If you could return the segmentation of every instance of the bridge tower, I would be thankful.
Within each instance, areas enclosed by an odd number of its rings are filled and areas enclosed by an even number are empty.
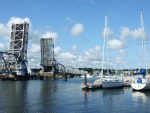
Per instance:
[[[18,75],[25,76],[27,73],[27,52],[28,38],[29,24],[25,22],[21,23],[13,23],[12,26],[11,36],[10,41],[8,53],[12,53],[8,56],[8,61],[11,66],[15,66],[14,67],[16,70],[16,74]]]
[[[49,72],[54,71],[55,66],[54,68],[55,64],[56,66],[56,61],[54,57],[54,42],[53,38],[42,38],[40,39],[41,49],[41,66],[43,66],[45,72]]]

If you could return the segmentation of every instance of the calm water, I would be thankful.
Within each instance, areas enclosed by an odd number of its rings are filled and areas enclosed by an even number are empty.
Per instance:
[[[62,79],[53,81],[48,80],[44,80],[40,81],[40,80],[18,81],[0,81],[0,113],[140,113],[138,112],[145,113],[150,113],[150,91],[142,92],[132,91],[131,88],[115,89],[101,90],[87,91],[89,92],[83,91],[80,87],[80,85],[83,80],[83,78],[72,78],[67,81],[63,81]],[[97,78],[92,78],[87,80],[92,82]]]

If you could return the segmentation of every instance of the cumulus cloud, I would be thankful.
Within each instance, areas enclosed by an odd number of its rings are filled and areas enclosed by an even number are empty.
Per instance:
[[[48,31],[40,37],[45,38],[53,38],[55,40],[58,38],[58,34],[56,32],[52,32]]]
[[[55,48],[54,49],[54,54],[57,55],[61,54],[62,48],[58,47],[57,47]]]
[[[85,51],[85,56],[84,54],[83,58],[85,61],[94,60],[100,60],[101,56],[101,50],[100,52],[101,48],[98,46],[93,47],[95,48],[90,49],[87,51]]]
[[[102,66],[100,65],[102,54],[101,47],[97,46],[95,46],[95,47],[83,52],[78,52],[80,51],[74,52],[73,51],[61,53],[57,55],[57,59],[58,57],[57,61],[62,64],[66,66],[70,66],[78,68],[79,67],[91,67],[96,68]]]
[[[1,43],[0,44],[0,51],[7,51],[8,47],[8,45]]]
[[[105,27],[102,33],[103,37],[108,37],[106,36],[111,37],[113,35],[113,31],[109,28],[106,29]]]
[[[10,29],[12,25],[12,23],[22,23],[26,22],[30,24],[31,27],[31,23],[29,18],[28,17],[22,18],[24,19],[17,17],[11,17],[7,24],[5,25],[8,26]]]
[[[72,45],[71,49],[72,51],[76,51],[78,49],[77,45]]]
[[[34,53],[40,52],[40,48],[41,50],[40,45],[41,44],[32,44],[30,50],[29,48],[29,52]]]
[[[84,30],[84,28],[83,24],[82,24],[78,23],[80,24],[75,24],[72,29],[71,32],[71,33],[73,36],[77,36],[81,34]]]
[[[2,39],[9,40],[10,38],[10,28],[9,27],[5,25],[0,23],[0,38]]]
[[[26,18],[28,17],[21,19],[23,18],[11,17],[9,21],[5,24],[0,23],[0,37],[5,40],[9,40],[11,35],[11,28],[13,23],[24,23],[25,22],[29,23],[29,24],[31,27],[31,23],[29,18]]]
[[[125,39],[130,37],[136,39],[141,39],[142,35],[142,28],[137,28],[133,30],[130,30],[130,29],[126,27],[122,27],[121,29],[121,33],[120,37],[121,39]],[[144,32],[143,34],[146,39],[146,33]]]
[[[133,29],[135,30],[131,31],[131,36],[136,39],[141,39],[142,35],[142,28],[137,28],[139,29]],[[144,35],[146,36],[145,32]]]
[[[130,29],[126,27],[122,27],[121,29],[121,33],[120,38],[122,39],[126,39],[129,35],[130,37]]]
[[[63,53],[60,55],[62,59],[71,60],[76,59],[78,57],[69,52],[64,52],[66,53]]]
[[[124,44],[123,41],[118,40],[116,39],[112,39],[111,41],[110,39],[108,43],[109,47],[109,48],[114,49],[121,49],[122,48]]]

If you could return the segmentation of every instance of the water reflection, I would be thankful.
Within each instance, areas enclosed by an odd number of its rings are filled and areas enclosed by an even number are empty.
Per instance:
[[[93,113],[97,112],[102,113],[124,113],[133,112],[131,113],[144,112],[142,113],[150,112],[149,108],[150,102],[150,91],[148,92],[132,92],[131,88],[115,89],[109,89],[105,90],[101,89],[88,91],[81,90],[80,85],[82,81],[82,79],[77,79],[73,78],[75,79],[70,79],[66,82],[62,81],[63,80],[51,81],[40,81],[36,80],[30,81],[6,81],[4,82],[0,81],[0,89],[1,93],[0,100],[0,113],[13,113],[11,112],[18,113],[53,113],[51,112],[58,113],[76,113],[80,112],[85,113]],[[132,109],[135,108],[137,109]]]
[[[150,96],[150,91],[146,91],[142,92],[138,91],[132,91],[132,97],[134,101],[139,101],[143,103],[144,104],[146,104],[148,100],[148,99]]]
[[[121,95],[125,92],[124,91],[123,89],[104,89],[103,91],[103,95],[106,96],[112,96]]]
[[[90,98],[90,91],[82,91],[82,93],[84,105],[87,105],[88,101],[88,98]]]
[[[51,110],[57,108],[57,104],[56,101],[57,101],[55,97],[55,95],[56,97],[55,92],[57,92],[58,88],[56,84],[54,83],[52,82],[54,81],[46,81],[42,82],[40,90],[39,94],[40,92],[40,98],[39,99],[41,104],[40,105],[38,108],[39,110],[37,111],[46,111],[44,112],[49,111],[53,111]]]
[[[23,82],[18,81],[16,82],[5,82],[8,84],[3,83],[5,84],[1,84],[3,88],[3,89],[0,90],[3,91],[3,92],[1,96],[0,100],[5,103],[3,105],[1,111],[4,111],[8,113],[13,112],[22,112],[26,111],[26,110],[28,106],[27,106],[28,104],[26,100],[27,96],[28,81],[27,83],[27,81],[23,81]]]

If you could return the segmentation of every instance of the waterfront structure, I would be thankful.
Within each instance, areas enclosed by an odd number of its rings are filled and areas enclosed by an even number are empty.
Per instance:
[[[11,35],[9,48],[8,52],[13,54],[17,57],[17,61],[15,61],[14,56],[10,55],[9,56],[9,63],[13,64],[16,63],[16,74],[19,75],[25,76],[27,73],[27,54],[28,38],[29,24],[25,22],[23,23],[13,23],[12,26],[12,30]]]
[[[4,68],[5,72],[11,73],[14,72],[15,74],[16,75],[23,76],[27,75],[27,50],[28,40],[28,36],[29,24],[25,22],[21,23],[14,23],[12,24],[11,35],[9,43],[9,48],[7,52],[0,52],[0,57],[3,69]]]
[[[41,49],[41,66],[43,66],[45,72],[46,71],[52,71],[53,70],[53,66],[56,64],[56,60],[54,58],[54,42],[53,38],[42,38],[40,39]]]

